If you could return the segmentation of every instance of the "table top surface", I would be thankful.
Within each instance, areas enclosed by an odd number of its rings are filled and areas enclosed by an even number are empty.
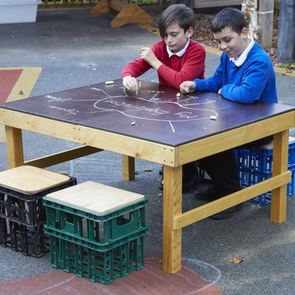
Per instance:
[[[38,116],[97,129],[172,146],[177,146],[252,123],[294,110],[294,107],[280,104],[258,102],[248,105],[232,102],[221,97],[215,93],[195,93],[177,96],[178,91],[171,87],[143,81],[141,89],[138,95],[132,94],[125,90],[120,79],[109,85],[102,83],[87,86],[39,96],[11,102],[0,105],[1,108],[13,110]]]

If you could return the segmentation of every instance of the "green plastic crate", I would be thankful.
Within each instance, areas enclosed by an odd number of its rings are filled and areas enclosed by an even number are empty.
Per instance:
[[[68,205],[55,202],[44,197],[43,201],[46,211],[46,219],[45,232],[53,236],[66,239],[71,242],[90,248],[94,250],[106,251],[113,247],[116,247],[127,242],[141,234],[147,234],[148,228],[145,222],[145,208],[148,204],[148,200],[146,197],[141,201],[131,204],[109,213],[103,215],[99,215],[76,208]]]
[[[143,269],[144,265],[144,252],[143,235],[124,244],[105,252],[96,251],[60,238],[50,236],[50,253],[51,265],[55,268],[60,268],[67,272],[75,273],[78,277],[85,277],[94,282],[99,282],[105,284],[109,284],[119,277],[126,277],[131,271]]]

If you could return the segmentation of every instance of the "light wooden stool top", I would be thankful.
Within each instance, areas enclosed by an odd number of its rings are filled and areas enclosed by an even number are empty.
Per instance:
[[[145,196],[135,193],[112,187],[91,181],[86,182],[82,183],[75,186],[66,188],[49,194],[46,197],[47,200],[52,201],[63,204],[97,214],[98,215],[103,215],[107,213],[118,209],[125,206],[144,200]]]
[[[0,173],[0,186],[4,186],[13,189],[27,193],[33,193],[44,190],[69,181],[70,177],[65,175],[49,171],[39,168],[31,166],[21,166],[14,168],[1,172]]]

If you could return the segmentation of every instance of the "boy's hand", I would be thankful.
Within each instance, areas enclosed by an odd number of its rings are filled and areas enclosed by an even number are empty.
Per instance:
[[[191,93],[194,92],[194,91],[196,87],[196,83],[192,81],[186,81],[179,85],[180,89],[180,92],[183,94]]]
[[[139,89],[138,84],[136,78],[129,76],[125,76],[123,79],[123,86],[128,90],[133,93],[138,94]]]
[[[145,61],[152,67],[156,70],[158,70],[158,69],[161,65],[162,64],[155,55],[151,48],[147,47],[142,47],[140,51],[140,57]]]

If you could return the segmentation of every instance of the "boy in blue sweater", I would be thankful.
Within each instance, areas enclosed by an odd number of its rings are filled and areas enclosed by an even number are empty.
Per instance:
[[[241,103],[248,104],[254,103],[258,101],[277,103],[276,83],[274,69],[270,58],[266,52],[248,35],[248,24],[242,12],[233,8],[225,8],[217,14],[212,23],[211,27],[214,37],[219,47],[223,52],[220,58],[220,63],[213,76],[207,79],[190,81],[183,82],[180,86],[181,93],[185,94],[197,91],[215,92],[219,94],[222,98]],[[209,202],[220,198],[231,193],[240,190],[240,182],[237,171],[235,156],[233,150],[230,150],[208,157],[199,161],[201,165],[212,179],[212,185],[206,190],[202,192],[196,192],[196,198]],[[211,216],[211,218],[218,219],[223,219],[231,217],[238,211],[242,209],[243,203]],[[245,145],[239,148],[250,148],[268,143],[272,140],[272,136]]]

